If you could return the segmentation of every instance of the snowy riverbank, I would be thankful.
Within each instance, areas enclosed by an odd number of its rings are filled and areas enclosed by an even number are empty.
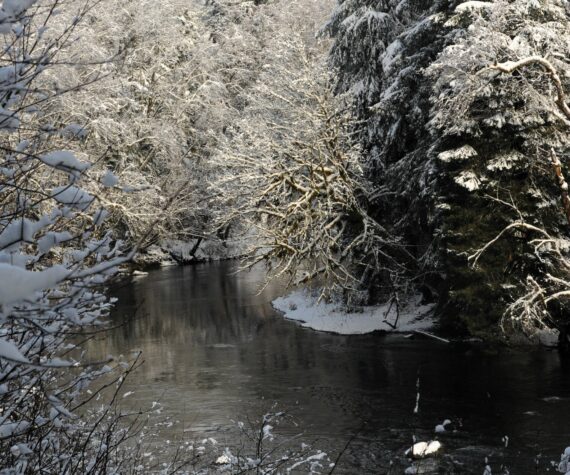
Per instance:
[[[197,240],[195,239],[186,241],[170,239],[172,240],[163,240],[160,244],[151,246],[135,257],[135,263],[143,268],[158,266],[165,266],[181,264],[186,264],[206,262],[235,259],[245,256],[248,243],[246,239],[229,239],[224,241],[212,239]]]
[[[363,334],[375,331],[400,332],[407,332],[421,330],[427,330],[433,327],[435,322],[433,316],[434,304],[421,305],[421,296],[415,296],[411,298],[401,306],[397,320],[394,306],[390,309],[388,304],[363,307],[357,312],[349,312],[339,303],[332,303],[318,302],[318,298],[306,290],[297,290],[285,296],[275,299],[272,303],[274,308],[283,313],[285,318],[296,321],[305,327],[320,331],[341,334]]]

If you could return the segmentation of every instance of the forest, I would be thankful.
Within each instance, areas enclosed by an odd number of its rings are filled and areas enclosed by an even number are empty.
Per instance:
[[[231,474],[366,473],[570,473],[570,436],[563,415],[570,399],[570,199],[567,180],[570,149],[570,4],[565,0],[2,0],[0,15],[0,474],[223,473]],[[181,406],[186,389],[208,402],[222,386],[235,400],[263,400],[264,404],[237,408],[172,437],[164,415]],[[378,435],[383,419],[376,385],[402,390],[389,400],[410,400],[404,426]],[[334,430],[302,413],[329,399],[344,411]],[[520,417],[542,417],[541,440],[514,423],[514,409]],[[243,373],[237,383],[262,376],[253,395],[230,386],[237,364]],[[156,383],[155,393],[130,404],[128,397]],[[438,393],[462,386],[478,400]],[[190,386],[173,389],[183,378],[178,367],[191,371]],[[296,423],[288,406],[278,410],[279,403],[301,406]],[[278,369],[284,372],[276,390],[271,374]],[[234,351],[231,364],[215,351]],[[499,399],[481,414],[476,411],[495,396]],[[169,390],[181,391],[169,407]],[[455,356],[466,368],[451,368]],[[299,397],[282,395],[302,387]],[[228,383],[218,380],[228,370]]]

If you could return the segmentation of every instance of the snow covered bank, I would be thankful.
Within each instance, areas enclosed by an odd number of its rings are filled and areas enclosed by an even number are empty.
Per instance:
[[[246,254],[248,243],[243,239],[229,239],[225,241],[211,239],[198,242],[196,239],[185,241],[171,239],[162,241],[160,244],[151,246],[135,257],[135,262],[142,267],[148,267],[157,265],[164,266],[205,262],[234,259],[239,258]]]
[[[204,262],[231,259],[239,258],[247,253],[247,249],[251,242],[246,239],[232,238],[224,240],[206,239],[198,241],[195,239],[187,241],[175,240],[165,240],[161,245],[167,252],[177,260],[181,262]]]
[[[435,322],[433,316],[434,304],[420,305],[421,296],[414,296],[401,307],[398,321],[395,323],[396,315],[394,307],[390,310],[388,304],[364,307],[358,312],[350,313],[339,303],[318,302],[318,298],[306,290],[296,290],[286,296],[275,299],[272,303],[273,307],[283,313],[285,318],[297,321],[304,327],[311,328],[315,330],[341,334],[363,334],[375,331],[404,332],[419,330],[426,330],[432,327]]]

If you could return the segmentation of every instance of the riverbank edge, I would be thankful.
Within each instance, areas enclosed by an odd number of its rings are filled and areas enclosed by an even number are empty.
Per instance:
[[[427,332],[432,331],[436,326],[435,311],[435,304],[423,304],[421,295],[410,296],[406,301],[397,305],[393,303],[388,303],[372,306],[363,306],[356,309],[349,309],[340,302],[324,302],[307,288],[294,290],[272,301],[272,306],[287,319],[294,321],[304,327],[319,331],[343,335],[351,335],[371,333],[375,331],[397,333],[407,333],[417,331]]]
[[[246,250],[244,240],[230,240],[194,239],[189,241],[175,240],[166,240],[158,244],[152,245],[137,254],[133,260],[130,267],[131,272],[140,271],[145,271],[169,266],[182,265],[188,265],[219,261],[240,259],[246,256]]]
[[[294,290],[271,301],[274,309],[286,319],[293,321],[305,328],[320,332],[342,335],[361,335],[376,332],[402,334],[417,334],[447,343],[455,343],[482,346],[492,349],[526,347],[541,347],[553,349],[558,346],[559,333],[555,330],[540,330],[530,339],[522,336],[510,335],[499,339],[495,338],[487,339],[443,334],[439,331],[435,304],[423,304],[421,294],[412,295],[404,302],[399,305],[399,316],[396,320],[396,309],[388,303],[362,307],[356,310],[349,310],[340,302],[319,302],[318,296],[314,294],[308,288]]]
[[[475,336],[451,334],[440,330],[435,304],[421,304],[421,295],[412,295],[401,306],[396,326],[395,309],[387,303],[375,306],[364,306],[350,312],[343,303],[317,303],[318,298],[305,288],[292,291],[272,301],[272,305],[283,317],[311,330],[342,335],[356,335],[376,332],[385,333],[418,334],[447,342],[474,345],[481,345],[491,348],[517,348],[534,347],[555,348],[559,346],[559,332],[555,330],[539,330],[531,337],[513,334],[508,335],[495,332],[487,335]],[[151,246],[142,253],[138,254],[125,270],[124,274],[135,276],[145,275],[147,271],[170,266],[201,264],[211,262],[242,259],[246,254],[242,241],[235,240],[221,241],[208,240],[198,241],[172,241]],[[369,320],[362,328],[363,318]]]

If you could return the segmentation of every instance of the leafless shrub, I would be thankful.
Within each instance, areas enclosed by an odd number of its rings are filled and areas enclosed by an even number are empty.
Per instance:
[[[393,238],[367,213],[367,207],[376,190],[364,179],[360,161],[360,152],[353,135],[353,120],[342,98],[334,98],[329,87],[330,80],[325,66],[316,59],[319,45],[308,48],[301,35],[289,32],[287,38],[280,38],[279,62],[267,64],[260,75],[258,83],[247,96],[248,108],[244,118],[232,127],[226,146],[216,158],[221,178],[217,181],[215,191],[222,199],[222,208],[234,209],[231,214],[221,216],[221,226],[240,225],[256,241],[249,251],[248,267],[264,259],[268,264],[271,277],[288,276],[290,283],[305,282],[320,276],[323,283],[323,297],[340,291],[357,292],[370,272],[378,272],[383,268],[389,273],[402,271],[404,267],[397,265],[392,253],[394,249],[405,255]]]

